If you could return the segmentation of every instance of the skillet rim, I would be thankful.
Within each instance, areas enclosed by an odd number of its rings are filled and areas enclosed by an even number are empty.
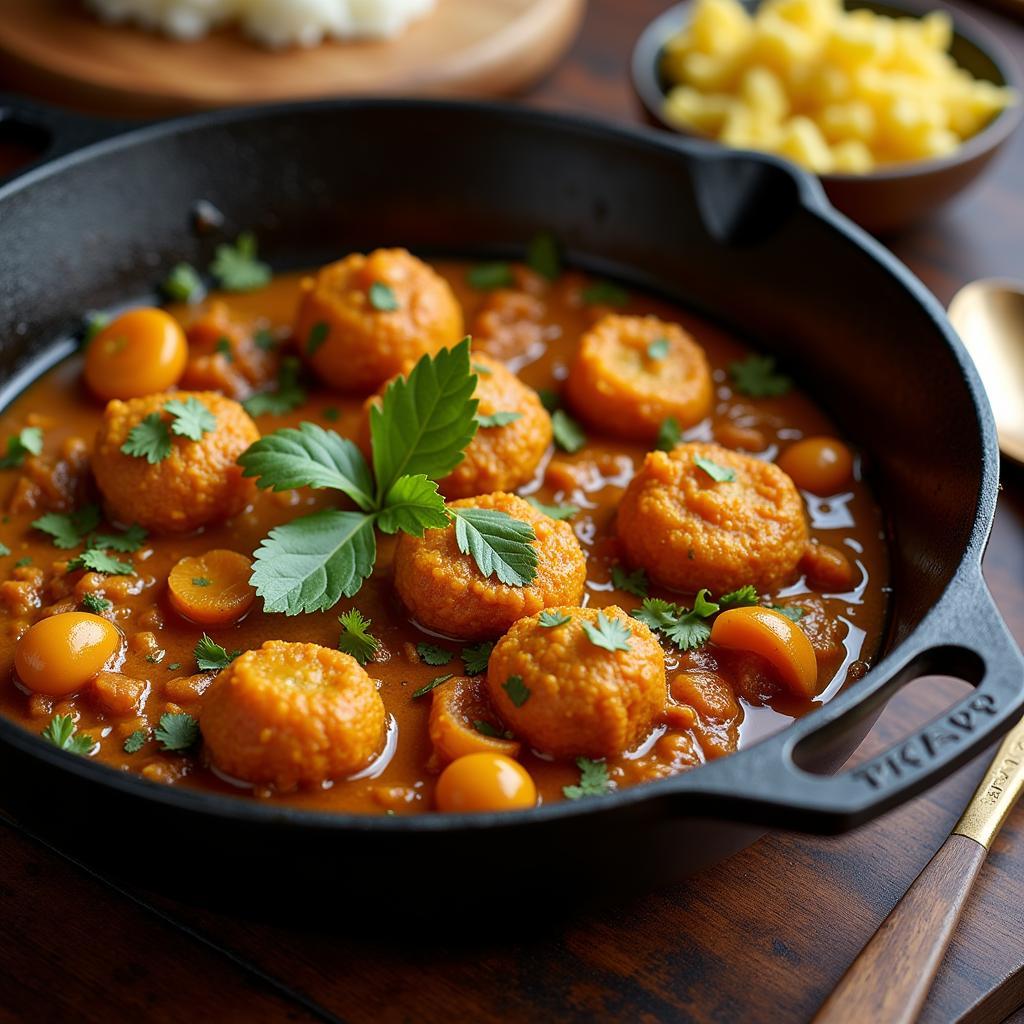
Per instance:
[[[648,127],[622,124],[590,115],[533,109],[506,101],[355,97],[265,105],[209,111],[135,127],[42,162],[0,186],[0,206],[17,193],[90,160],[191,131],[315,111],[376,108],[460,112],[617,141],[697,161],[741,160],[779,168],[793,181],[802,208],[887,271],[919,305],[937,329],[958,366],[972,402],[981,444],[980,484],[970,533],[941,595],[917,625],[871,669],[867,676],[891,672],[916,635],[925,631],[948,594],[966,574],[981,579],[981,557],[991,532],[999,483],[999,452],[993,415],[977,371],[937,298],[893,253],[830,205],[816,177],[766,153],[733,149],[724,155],[721,146]],[[122,797],[150,801],[180,812],[265,827],[277,825],[301,832],[432,833],[517,828],[571,818],[599,816],[625,807],[672,799],[674,776],[613,791],[600,800],[562,801],[526,810],[471,814],[374,815],[307,810],[165,785],[55,748],[11,720],[0,715],[0,741],[51,767],[80,776],[83,781],[118,791]],[[856,685],[797,721],[822,724],[859,705],[870,693],[859,699]],[[756,743],[721,760],[731,765],[760,747]],[[707,762],[685,774],[713,772],[717,762]],[[735,820],[727,816],[702,815],[713,820]],[[796,721],[779,733],[789,733]]]

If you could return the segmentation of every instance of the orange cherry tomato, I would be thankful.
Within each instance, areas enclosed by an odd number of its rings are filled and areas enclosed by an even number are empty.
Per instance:
[[[175,385],[184,372],[188,356],[188,348],[185,334],[176,320],[163,310],[152,308],[138,308],[117,317],[90,342],[86,351],[85,378],[89,387],[99,398],[107,400],[140,397],[169,389]]]
[[[523,809],[535,806],[537,798],[536,787],[531,777],[519,763],[504,755],[479,752],[459,757],[445,768],[438,780],[435,797],[438,810],[445,812],[479,812]]]
[[[51,616],[36,623],[19,639],[15,652],[15,669],[20,680],[34,692],[59,697],[76,692],[100,672],[121,646],[122,635],[107,619],[90,613],[69,612]]]
[[[817,693],[817,660],[812,646],[806,634],[788,617],[770,608],[755,606],[727,610],[718,615],[712,627],[711,642],[722,647],[753,652],[764,658],[773,665],[782,681],[800,697],[811,698]]]
[[[231,550],[215,549],[198,556],[181,558],[172,569],[168,578],[170,603],[179,614],[196,623],[210,626],[231,624],[238,621],[248,612],[256,597],[256,592],[249,582],[252,572],[251,560],[245,556]]]
[[[849,448],[838,439],[827,437],[810,437],[799,441],[787,448],[776,461],[778,466],[789,475],[798,488],[823,496],[835,494],[849,484],[853,471],[853,456]]]

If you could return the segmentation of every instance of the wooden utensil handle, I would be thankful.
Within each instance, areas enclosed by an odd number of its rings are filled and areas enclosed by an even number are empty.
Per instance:
[[[983,845],[965,836],[953,834],[944,843],[855,960],[814,1019],[814,1024],[911,1024],[917,1018],[954,931],[962,908],[988,851]]]

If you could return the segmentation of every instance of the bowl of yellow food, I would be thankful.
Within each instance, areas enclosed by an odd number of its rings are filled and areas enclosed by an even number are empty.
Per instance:
[[[871,231],[890,232],[918,222],[966,187],[1001,148],[1021,120],[1020,74],[997,40],[968,17],[912,5],[836,0],[689,0],[668,10],[647,27],[633,53],[633,83],[650,117],[665,127],[731,147],[769,152],[792,161],[819,176],[833,205]]]

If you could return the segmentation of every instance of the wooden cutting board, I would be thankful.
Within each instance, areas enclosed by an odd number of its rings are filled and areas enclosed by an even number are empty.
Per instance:
[[[130,27],[106,26],[88,14],[76,0],[3,0],[0,22],[0,76],[4,86],[93,112],[154,117],[214,107],[359,94],[452,95],[502,95],[526,88],[551,68],[575,37],[587,0],[438,0],[435,10],[392,40],[381,42],[332,42],[313,49],[266,50],[246,40],[237,30],[224,29],[196,42],[182,43]]]

